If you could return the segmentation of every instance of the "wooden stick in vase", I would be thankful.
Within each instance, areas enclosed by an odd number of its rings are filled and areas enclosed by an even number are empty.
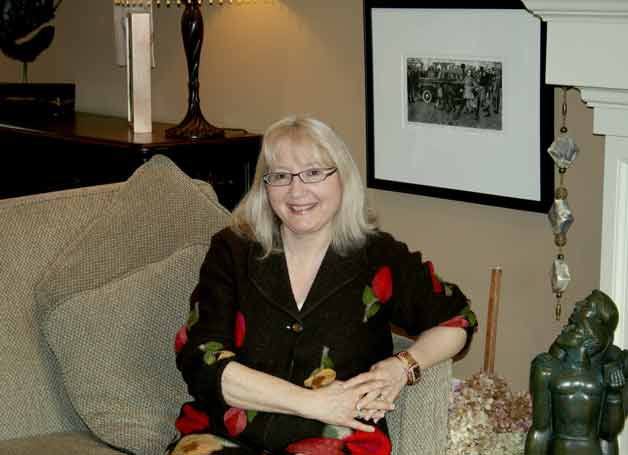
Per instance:
[[[495,356],[498,313],[502,270],[501,267],[493,267],[491,270],[488,309],[488,314],[486,334],[485,352],[484,357],[484,366],[483,371],[489,373],[494,373]]]

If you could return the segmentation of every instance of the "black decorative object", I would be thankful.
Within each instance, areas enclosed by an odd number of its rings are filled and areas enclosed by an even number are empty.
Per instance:
[[[175,127],[168,129],[165,134],[169,137],[176,137],[197,139],[220,136],[224,136],[224,130],[210,124],[203,116],[200,104],[199,87],[199,67],[203,38],[203,19],[200,7],[200,2],[194,1],[187,1],[181,20],[181,29],[188,70],[188,110],[183,120]]]
[[[54,0],[0,0],[0,49],[7,57],[23,62],[23,82],[27,82],[28,77],[27,70],[27,64],[34,61],[43,51],[49,47],[54,37],[54,26],[45,24],[53,19],[56,11],[62,0],[52,1]],[[26,41],[19,42],[36,30],[36,34]]]
[[[71,83],[0,83],[0,120],[5,119],[44,119],[68,117],[74,114],[75,108],[75,84]]]
[[[39,118],[62,117],[74,112],[75,96],[75,85],[71,83],[28,83],[28,64],[34,61],[52,42],[55,32],[54,26],[48,24],[55,16],[55,12],[63,0],[0,0],[0,51],[9,58],[22,62],[22,83],[0,83],[0,118]]]

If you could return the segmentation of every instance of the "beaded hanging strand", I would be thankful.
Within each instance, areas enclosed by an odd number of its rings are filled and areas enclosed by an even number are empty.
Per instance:
[[[575,142],[568,134],[568,129],[566,125],[567,113],[567,93],[570,88],[562,87],[563,100],[561,110],[562,124],[559,135],[549,147],[548,152],[554,161],[558,170],[559,178],[558,185],[555,189],[554,202],[548,214],[548,218],[554,235],[554,242],[557,248],[557,253],[552,265],[551,280],[552,290],[556,298],[555,307],[555,319],[559,322],[562,312],[561,299],[571,280],[568,264],[565,259],[564,249],[567,243],[567,233],[574,220],[573,214],[567,202],[568,191],[565,185],[565,175],[567,170],[576,158],[579,150]]]

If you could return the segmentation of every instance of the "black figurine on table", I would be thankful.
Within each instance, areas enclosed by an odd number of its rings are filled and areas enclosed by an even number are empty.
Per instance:
[[[4,0],[0,0],[0,49],[7,57],[23,62],[23,82],[27,82],[27,64],[34,61],[40,53],[49,47],[54,37],[55,30],[53,25],[45,25],[53,19],[56,11],[62,0]],[[27,36],[36,31],[36,32],[29,40],[24,40]]]

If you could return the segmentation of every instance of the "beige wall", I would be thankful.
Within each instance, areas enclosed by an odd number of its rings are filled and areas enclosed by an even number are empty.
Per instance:
[[[204,7],[205,35],[201,72],[201,99],[207,119],[218,125],[260,131],[277,118],[292,112],[312,113],[333,125],[347,141],[361,169],[365,169],[365,125],[362,0],[259,0],[244,6]],[[496,359],[496,370],[512,382],[514,389],[526,388],[530,358],[547,348],[561,326],[553,320],[553,301],[549,281],[549,268],[555,252],[546,215],[369,189],[369,197],[380,216],[381,226],[433,261],[441,275],[460,284],[471,299],[482,326],[468,356],[456,364],[455,373],[460,378],[482,368],[490,266],[499,265],[503,270]],[[77,109],[122,116],[126,114],[125,70],[115,66],[112,33],[112,2],[92,0],[64,0],[56,20],[57,34],[52,46],[30,67],[33,81],[75,81],[77,85]],[[603,140],[592,135],[592,112],[581,103],[577,91],[569,95],[569,127],[583,151],[567,176],[571,205],[577,219],[569,234],[567,257],[574,280],[566,295],[565,313],[571,310],[573,303],[598,285],[599,279]],[[157,68],[153,72],[153,115],[156,120],[179,121],[186,107],[186,72],[179,32],[180,10],[161,8],[155,14]],[[0,80],[16,81],[19,76],[19,65],[0,56]]]

